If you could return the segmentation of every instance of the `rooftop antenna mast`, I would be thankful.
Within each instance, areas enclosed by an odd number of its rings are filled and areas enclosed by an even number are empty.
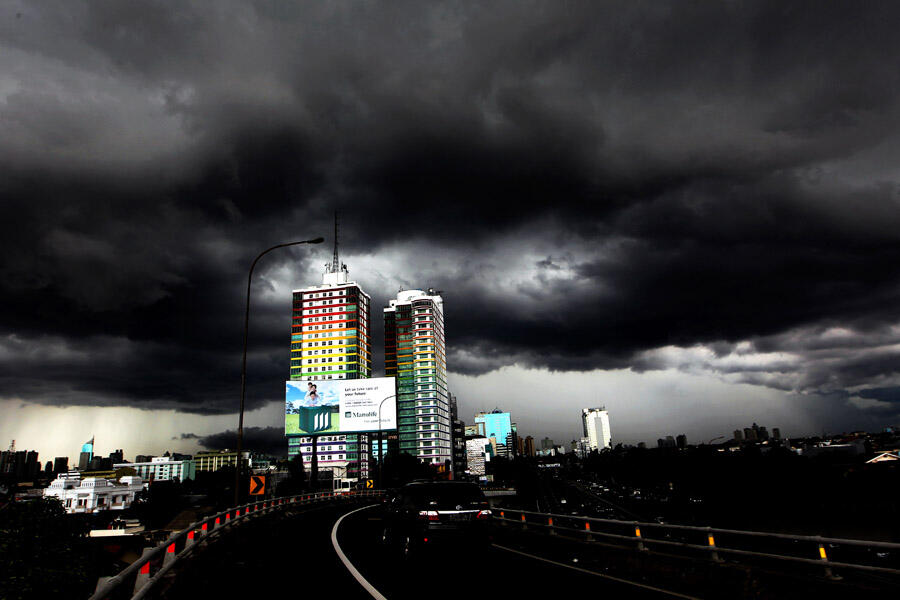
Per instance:
[[[341,268],[338,251],[339,241],[339,216],[338,211],[335,211],[334,218],[334,245],[333,258],[331,266],[331,273],[338,273]]]

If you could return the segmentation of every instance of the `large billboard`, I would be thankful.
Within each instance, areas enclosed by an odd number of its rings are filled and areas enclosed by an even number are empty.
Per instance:
[[[372,378],[349,380],[286,381],[286,402],[285,431],[286,435],[338,434],[379,431],[379,406],[380,408],[380,429],[384,431],[397,429],[395,385],[395,378]]]

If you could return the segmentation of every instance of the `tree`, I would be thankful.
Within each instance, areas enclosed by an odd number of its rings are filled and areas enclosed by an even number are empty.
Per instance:
[[[413,456],[406,453],[397,453],[390,451],[385,456],[383,468],[383,474],[386,484],[391,487],[400,486],[411,481],[418,479],[425,479],[432,480],[436,478],[437,470],[434,465],[424,464]]]
[[[302,456],[298,454],[294,456],[291,460],[287,461],[287,465],[288,477],[279,482],[276,492],[278,496],[287,496],[299,494],[305,490],[305,471]]]
[[[145,526],[150,529],[161,528],[171,520],[184,506],[183,490],[180,482],[176,480],[169,481],[157,481],[151,484],[148,489],[138,493],[133,508],[134,512]]]
[[[115,477],[117,481],[124,476],[135,476],[137,473],[133,467],[129,467],[125,466],[126,467],[120,467],[115,470]]]
[[[73,518],[66,514],[59,500],[52,498],[21,502],[12,502],[0,511],[0,568],[3,572],[0,582],[0,598],[7,600],[20,600],[56,597],[84,597],[91,592],[91,573],[92,549],[87,536],[88,524],[83,520]]]

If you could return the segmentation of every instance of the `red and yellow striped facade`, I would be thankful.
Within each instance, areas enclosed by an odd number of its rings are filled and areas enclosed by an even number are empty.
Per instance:
[[[336,273],[326,273],[323,285],[309,287],[293,291],[290,373],[290,380],[368,379],[372,375],[371,339],[369,314],[370,298],[356,282],[348,281],[344,270]],[[320,469],[331,469],[336,477],[347,477],[351,479],[368,476],[368,438],[362,434],[317,436],[317,461]],[[288,436],[288,457],[300,454],[308,469],[311,462],[313,437],[308,436]]]

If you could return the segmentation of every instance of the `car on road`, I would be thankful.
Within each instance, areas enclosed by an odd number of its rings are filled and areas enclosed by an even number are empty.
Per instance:
[[[382,542],[399,550],[404,557],[408,557],[428,547],[443,546],[457,542],[488,544],[491,538],[490,527],[492,515],[487,501],[481,489],[475,483],[447,481],[410,483],[400,488],[387,504]]]

